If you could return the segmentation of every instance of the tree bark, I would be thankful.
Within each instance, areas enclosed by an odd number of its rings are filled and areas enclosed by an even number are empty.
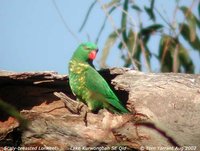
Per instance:
[[[97,114],[91,113],[85,114],[87,110],[86,106],[76,101],[70,89],[67,76],[58,74],[54,72],[32,72],[16,73],[0,71],[0,97],[3,101],[12,105],[29,121],[27,129],[22,129],[16,119],[1,111],[0,122],[0,146],[5,147],[24,147],[24,149],[51,150],[125,150],[133,149],[138,150],[176,150],[180,149],[191,150],[200,150],[200,75],[181,74],[169,73],[149,73],[147,74],[125,68],[111,68],[100,72],[110,85],[121,100],[131,112],[131,114],[118,115],[110,113],[106,109],[100,110]]]

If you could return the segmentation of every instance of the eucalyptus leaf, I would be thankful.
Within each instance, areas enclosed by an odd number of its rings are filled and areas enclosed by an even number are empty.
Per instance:
[[[132,5],[131,7],[135,10],[139,12],[142,12],[142,9],[137,5]]]
[[[200,17],[200,3],[199,1],[198,7],[199,19]]]
[[[186,51],[186,47],[185,49],[182,44],[179,43],[179,51],[178,49],[179,53],[179,58],[181,66],[183,67],[185,71],[183,72],[190,73],[194,73],[194,65],[192,59],[190,58],[190,54],[189,56],[187,49]]]
[[[180,23],[179,28],[183,28],[181,30],[181,34],[183,37],[192,47],[200,52],[200,41],[197,35],[196,36],[194,40],[192,41],[191,42],[190,35],[191,32],[189,26],[186,24],[181,24]]]
[[[135,33],[131,30],[133,29],[130,29],[127,40],[127,44],[129,52],[133,53],[132,50],[133,52],[133,47],[135,43],[134,44],[135,40]]]
[[[159,55],[158,57],[160,61],[161,65],[161,71],[164,72],[172,72],[173,70],[173,51],[175,50],[176,46],[176,41],[173,37],[169,36],[164,36],[160,39],[159,50]]]
[[[138,69],[141,70],[141,64],[138,64],[137,62],[141,62],[141,53],[142,51],[141,51],[141,48],[140,45],[137,45],[136,50],[133,57],[135,61],[136,60],[137,61],[136,63],[137,63]]]
[[[101,67],[105,67],[106,65],[106,60],[108,56],[109,52],[111,48],[114,44],[116,41],[118,37],[118,36],[117,32],[119,33],[121,33],[121,32],[120,28],[119,31],[118,29],[116,33],[116,31],[112,32],[109,36],[105,43],[104,47],[102,51],[101,62]]]
[[[150,18],[151,20],[155,21],[156,19],[153,9],[154,9],[154,2],[156,1],[152,0],[151,1],[151,3],[149,8],[145,6],[144,8],[146,12]]]
[[[141,35],[148,35],[153,33],[157,31],[162,28],[163,28],[163,25],[159,24],[155,24],[151,25],[142,29],[141,31]]]
[[[125,42],[127,41],[126,28],[127,30],[127,13],[124,12],[128,12],[128,4],[129,0],[125,0],[123,5],[123,9],[124,11],[122,13],[121,25],[122,33],[122,37]]]
[[[184,6],[183,6],[181,7],[180,8],[180,9],[184,14],[188,22],[190,33],[190,41],[194,41],[196,36],[196,18],[193,14],[190,9]]]
[[[105,7],[107,9],[114,6],[114,5],[118,5],[120,2],[120,0],[113,0],[103,5],[103,7]]]

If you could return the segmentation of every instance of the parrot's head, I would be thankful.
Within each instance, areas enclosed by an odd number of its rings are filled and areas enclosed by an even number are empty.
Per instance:
[[[90,62],[94,60],[98,51],[98,49],[97,45],[91,42],[85,42],[87,43],[83,43],[79,45],[79,46],[74,53],[73,57],[71,58],[77,60],[84,62]]]

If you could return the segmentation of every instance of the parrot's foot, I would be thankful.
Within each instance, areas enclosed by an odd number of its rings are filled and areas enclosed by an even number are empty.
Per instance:
[[[81,112],[85,105],[81,102],[77,101],[74,100],[70,98],[65,94],[61,92],[57,93],[59,92],[54,92],[54,96],[55,95],[60,98],[63,102],[65,106],[65,108],[66,108],[73,114],[79,114],[79,116]]]
[[[79,102],[76,107],[77,113],[78,114],[80,114],[85,105],[81,102]]]

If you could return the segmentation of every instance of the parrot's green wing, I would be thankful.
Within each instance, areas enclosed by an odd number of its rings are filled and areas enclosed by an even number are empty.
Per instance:
[[[89,91],[93,93],[96,100],[102,101],[103,104],[109,104],[110,106],[111,107],[120,113],[129,113],[129,111],[124,107],[123,106],[118,99],[107,83],[103,78],[94,68],[90,67],[89,67],[86,72],[85,75],[85,85]],[[107,106],[108,108],[110,107],[108,106]]]

